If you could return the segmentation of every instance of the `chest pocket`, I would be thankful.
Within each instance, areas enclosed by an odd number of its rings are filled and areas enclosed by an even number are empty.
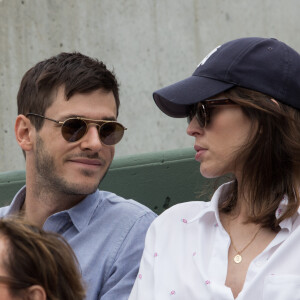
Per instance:
[[[265,278],[263,293],[263,300],[300,300],[300,276],[294,275],[270,275]]]

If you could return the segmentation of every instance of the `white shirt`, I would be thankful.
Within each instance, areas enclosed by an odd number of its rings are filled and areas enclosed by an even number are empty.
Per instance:
[[[234,299],[231,289],[225,286],[228,260],[228,251],[230,244],[230,237],[221,224],[218,211],[218,203],[222,190],[226,188],[226,184],[218,189],[210,202],[189,202],[176,205],[167,210],[156,219],[149,228],[146,238],[146,242],[139,272],[132,291],[129,300],[219,300],[230,300]],[[254,259],[249,266],[243,289],[236,299],[241,300],[295,300],[300,299],[300,218],[299,210],[294,217],[285,220],[280,223],[281,230],[263,252]],[[282,212],[288,200],[283,199],[276,212],[277,218]]]

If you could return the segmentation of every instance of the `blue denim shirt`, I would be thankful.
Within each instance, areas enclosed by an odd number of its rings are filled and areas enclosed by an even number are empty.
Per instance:
[[[137,274],[144,246],[145,235],[149,226],[156,216],[151,210],[133,200],[126,200],[112,193],[98,190],[88,196],[71,209],[52,214],[44,224],[43,229],[47,231],[53,231],[62,235],[69,243],[73,249],[76,255],[80,265],[83,278],[87,286],[87,300],[99,299],[104,300],[127,300],[131,290]],[[27,188],[23,187],[15,196],[10,206],[0,208],[0,217],[10,214],[18,213],[24,201]]]

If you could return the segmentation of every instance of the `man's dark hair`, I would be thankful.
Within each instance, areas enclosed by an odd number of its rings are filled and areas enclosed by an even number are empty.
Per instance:
[[[25,115],[30,112],[43,115],[48,107],[54,102],[56,92],[59,87],[64,86],[66,100],[69,100],[75,93],[88,93],[100,89],[109,92],[113,92],[116,103],[118,113],[120,103],[119,98],[119,86],[114,73],[108,70],[103,62],[94,59],[77,52],[72,53],[61,53],[46,60],[40,62],[26,72],[22,79],[17,97],[18,109],[18,114]],[[44,120],[41,118],[32,118],[32,122],[37,130],[41,128]]]

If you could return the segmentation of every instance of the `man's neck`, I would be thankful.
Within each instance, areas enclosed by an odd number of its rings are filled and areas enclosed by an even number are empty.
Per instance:
[[[58,212],[69,209],[77,204],[86,197],[83,195],[67,195],[62,193],[51,191],[45,191],[42,187],[37,190],[34,187],[26,186],[26,195],[22,210],[25,218],[33,224],[42,228],[44,224],[48,217]]]

